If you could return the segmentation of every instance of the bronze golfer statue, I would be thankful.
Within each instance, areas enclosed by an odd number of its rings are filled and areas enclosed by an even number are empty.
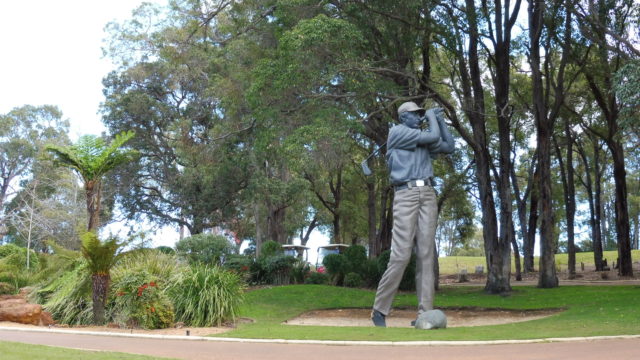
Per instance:
[[[386,326],[385,318],[390,312],[393,299],[397,291],[405,269],[409,261],[414,247],[417,257],[416,268],[416,286],[418,301],[418,316],[432,309],[435,290],[434,266],[435,256],[435,235],[437,219],[437,201],[433,183],[433,175],[432,159],[439,153],[451,153],[454,149],[454,141],[444,122],[442,109],[433,109],[426,111],[413,102],[405,102],[398,109],[400,124],[392,127],[389,133],[387,145],[387,162],[390,175],[390,182],[394,189],[393,220],[391,254],[387,269],[379,282],[372,313],[372,321],[377,326]],[[420,129],[425,117],[429,124],[427,129]]]

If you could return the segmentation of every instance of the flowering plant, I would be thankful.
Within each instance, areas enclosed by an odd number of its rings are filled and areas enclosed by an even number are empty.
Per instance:
[[[115,296],[113,301],[112,314],[114,320],[122,326],[131,327],[140,327],[149,329],[160,328],[164,328],[172,326],[174,319],[173,307],[169,300],[160,288],[158,280],[154,278],[143,270],[142,272],[130,273],[117,280],[119,281],[113,284],[112,289],[114,289]]]

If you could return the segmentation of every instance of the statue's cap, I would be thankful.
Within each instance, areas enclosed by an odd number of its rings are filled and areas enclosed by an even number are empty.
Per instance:
[[[420,107],[414,102],[406,102],[402,104],[401,104],[399,108],[398,109],[398,115],[399,115],[405,112],[410,112],[419,111],[422,113],[426,112],[424,111],[426,110]]]

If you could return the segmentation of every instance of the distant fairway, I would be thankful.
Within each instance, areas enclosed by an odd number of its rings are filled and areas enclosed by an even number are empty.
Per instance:
[[[461,269],[466,269],[468,273],[474,273],[476,266],[483,266],[486,273],[486,261],[484,257],[449,256],[451,257],[439,257],[440,274],[446,275],[459,273]],[[581,268],[581,263],[585,263],[585,270],[593,270],[595,265],[593,252],[576,253],[576,268],[579,272]],[[568,254],[555,254],[556,264],[560,271],[567,271],[568,263]],[[617,251],[605,251],[602,258],[606,258],[610,267],[617,258]],[[640,262],[640,250],[632,250],[632,259],[634,264]],[[534,265],[537,271],[539,262],[539,258],[535,256]],[[515,271],[515,260],[512,253],[512,271]],[[522,264],[522,256],[521,261]]]

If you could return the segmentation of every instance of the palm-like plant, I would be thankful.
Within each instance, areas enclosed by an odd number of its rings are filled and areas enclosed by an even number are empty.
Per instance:
[[[81,137],[76,144],[64,147],[56,146],[47,146],[46,150],[53,155],[56,164],[73,169],[83,180],[86,197],[86,204],[89,217],[88,226],[88,231],[95,231],[99,226],[100,203],[101,197],[101,180],[104,175],[118,166],[134,159],[137,155],[137,151],[123,148],[124,144],[136,135],[132,130],[115,136],[112,142],[108,144],[102,138],[92,135],[86,135]]]
[[[47,151],[52,154],[56,163],[60,166],[68,167],[74,170],[83,180],[86,197],[86,203],[89,220],[87,226],[88,232],[82,236],[82,252],[87,261],[92,274],[93,308],[94,323],[99,324],[104,323],[104,311],[110,280],[110,270],[114,265],[120,245],[115,238],[102,242],[98,239],[97,232],[99,221],[101,193],[101,180],[104,175],[118,166],[134,159],[137,154],[136,150],[126,149],[122,146],[135,135],[133,131],[117,134],[109,145],[101,138],[91,135],[82,136],[76,144],[67,147],[47,146]]]
[[[110,238],[103,242],[99,240],[98,236],[93,232],[86,232],[82,237],[82,255],[87,259],[88,268],[92,275],[92,296],[94,323],[99,324],[104,323],[104,316],[105,308],[110,281],[110,270],[114,265],[118,257],[118,250],[122,244],[118,242],[116,238]]]

